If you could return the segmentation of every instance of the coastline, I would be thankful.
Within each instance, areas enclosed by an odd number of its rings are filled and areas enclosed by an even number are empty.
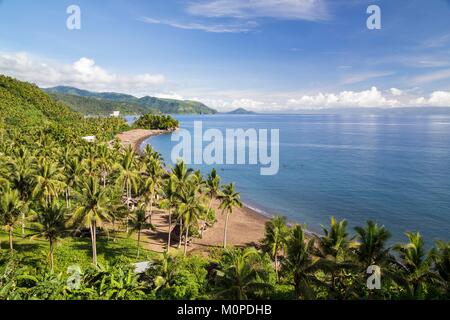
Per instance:
[[[264,214],[253,208],[244,204],[242,208],[236,208],[230,216],[228,232],[228,244],[231,246],[245,247],[250,246],[259,246],[260,240],[264,237],[265,229],[265,224],[270,218],[268,214]],[[209,248],[216,247],[221,247],[223,244],[223,231],[225,223],[225,216],[220,212],[218,200],[213,200],[213,208],[215,209],[217,222],[210,228],[205,231],[201,239],[194,239],[189,247],[189,251],[204,251]],[[164,252],[164,247],[166,243],[167,221],[166,212],[156,212],[152,220],[158,232],[152,232],[147,229],[144,233],[146,239],[143,241],[149,249],[158,252]],[[172,132],[174,130],[154,130],[134,129],[117,135],[117,137],[124,146],[131,146],[137,153],[142,153],[141,148],[142,144],[149,138],[155,136]],[[173,242],[171,246],[176,246]]]

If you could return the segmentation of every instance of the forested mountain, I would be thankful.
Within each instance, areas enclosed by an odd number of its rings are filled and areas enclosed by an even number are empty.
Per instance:
[[[55,139],[62,140],[66,140],[74,138],[79,138],[85,135],[95,135],[99,137],[112,138],[114,134],[128,128],[128,126],[123,119],[113,118],[107,118],[85,119],[83,115],[70,109],[67,105],[54,99],[35,85],[25,82],[19,81],[10,77],[0,75],[0,127],[28,134],[37,131],[51,133]]]
[[[53,95],[58,100],[64,102],[77,111],[87,114],[105,114],[110,113],[115,110],[130,114],[142,114],[152,112],[161,112],[167,114],[215,114],[217,111],[208,107],[202,103],[194,101],[184,100],[164,99],[146,96],[142,98],[138,98],[130,95],[111,92],[105,92],[101,93],[88,91],[66,86],[60,86],[58,87],[43,89],[47,92]],[[100,101],[96,104],[94,103]]]

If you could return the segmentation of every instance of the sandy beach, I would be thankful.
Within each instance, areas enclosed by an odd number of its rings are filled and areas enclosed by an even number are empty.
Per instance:
[[[135,129],[121,133],[116,136],[121,142],[125,146],[132,146],[135,151],[140,152],[140,147],[144,141],[150,137],[163,134],[169,133],[172,131],[164,130],[154,130]]]
[[[247,207],[235,209],[229,219],[228,234],[228,245],[242,247],[246,246],[258,246],[260,240],[264,237],[265,223],[268,218],[253,210]],[[216,199],[212,205],[216,212],[216,217],[217,221],[214,226],[205,231],[201,239],[193,239],[189,247],[189,251],[206,251],[210,248],[221,247],[223,244],[225,217],[218,208],[219,203]],[[142,242],[148,249],[158,252],[164,252],[167,241],[168,225],[168,216],[167,212],[160,210],[155,210],[152,217],[152,222],[156,229],[155,231],[147,230],[143,231],[143,237]],[[147,139],[152,136],[168,133],[167,131],[161,130],[153,130],[135,129],[116,135],[122,144],[126,146],[131,145],[135,151],[139,151],[142,143]],[[171,247],[176,248],[178,244],[174,241]]]

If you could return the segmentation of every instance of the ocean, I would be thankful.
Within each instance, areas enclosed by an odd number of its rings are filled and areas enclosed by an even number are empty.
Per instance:
[[[348,220],[350,229],[357,225],[364,225],[367,220],[373,220],[387,227],[392,233],[392,242],[406,241],[405,231],[420,231],[430,247],[435,239],[450,240],[450,116],[422,116],[316,115],[215,115],[211,116],[175,116],[180,122],[182,128],[193,131],[194,121],[202,121],[204,129],[215,128],[224,132],[228,128],[280,129],[280,172],[273,176],[260,176],[260,167],[252,165],[222,165],[210,166],[204,165],[190,166],[201,170],[205,176],[215,166],[224,183],[235,182],[243,201],[250,207],[270,216],[277,214],[286,216],[290,222],[304,224],[311,231],[321,233],[321,225],[328,225],[331,217]],[[172,149],[178,142],[171,142],[171,134],[149,138],[144,144],[149,143],[162,155],[168,165],[173,165],[170,158]]]

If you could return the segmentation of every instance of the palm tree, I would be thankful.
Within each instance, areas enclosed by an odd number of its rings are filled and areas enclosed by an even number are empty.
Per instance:
[[[130,229],[129,228],[129,233],[137,232],[138,236],[137,241],[137,258],[139,258],[140,254],[140,248],[141,234],[142,230],[148,229],[152,229],[154,228],[152,224],[148,222],[148,217],[145,210],[143,209],[139,209],[134,212],[134,214],[132,217],[129,221]]]
[[[315,239],[306,240],[303,228],[299,225],[297,225],[292,228],[291,234],[287,242],[286,258],[283,261],[283,271],[292,276],[295,293],[297,298],[305,298],[309,299],[313,297],[312,284],[320,284],[320,281],[316,278],[315,273],[321,269],[321,259],[313,254],[315,243]]]
[[[197,222],[199,218],[206,209],[201,202],[198,195],[198,186],[192,183],[187,183],[187,190],[183,190],[185,191],[180,194],[180,204],[178,208],[179,214],[183,217],[185,233],[184,256],[188,255],[187,254],[187,249],[189,238],[189,230],[191,226]]]
[[[51,268],[52,272],[54,269],[54,245],[58,240],[67,230],[66,222],[67,222],[66,212],[66,208],[55,201],[52,201],[52,203],[48,205],[41,206],[39,214],[36,215],[33,220],[36,222],[37,231],[32,237],[36,236],[40,236],[46,238],[49,242],[49,253]]]
[[[97,165],[100,171],[101,180],[104,188],[106,187],[108,176],[112,167],[112,161],[111,157],[110,150],[107,144],[104,143],[97,146]]]
[[[20,199],[19,192],[15,190],[8,189],[0,195],[0,220],[4,228],[8,231],[9,237],[9,242],[10,250],[12,251],[14,250],[13,243],[13,235],[14,227],[19,219],[22,213],[23,203]]]
[[[398,282],[403,285],[406,290],[409,297],[417,299],[423,298],[424,294],[424,288],[429,280],[436,278],[430,270],[433,262],[433,252],[425,253],[424,241],[419,232],[415,233],[409,232],[405,234],[410,242],[403,244],[398,244],[394,246],[394,250],[399,253],[399,258],[398,265],[400,269],[400,273],[396,280]]]
[[[358,236],[357,256],[359,261],[362,265],[365,272],[368,267],[372,265],[378,265],[380,266],[389,259],[389,248],[386,248],[386,243],[389,239],[391,235],[387,229],[383,226],[379,226],[372,221],[368,221],[366,228],[359,227],[355,227],[355,230]]]
[[[350,249],[353,245],[352,239],[349,239],[349,236],[347,232],[347,221],[345,220],[338,221],[332,216],[329,229],[322,227],[325,235],[319,239],[319,245],[315,250],[315,254],[323,259],[323,268],[329,275],[329,286],[332,296],[340,299],[347,298],[348,294],[354,294],[354,290],[344,282],[348,274],[347,271],[356,267]]]
[[[74,157],[65,162],[64,167],[65,179],[66,189],[65,191],[66,205],[69,210],[71,206],[71,202],[72,190],[76,189],[80,182],[80,178],[83,171],[83,167],[78,158]]]
[[[142,190],[144,201],[145,207],[149,214],[150,222],[152,221],[153,207],[155,199],[159,191],[162,182],[162,178],[165,173],[164,169],[162,167],[161,163],[158,158],[150,158],[145,165],[145,170],[144,177],[142,185]]]
[[[120,162],[116,165],[116,169],[120,172],[117,179],[118,183],[122,186],[122,190],[124,190],[126,197],[126,202],[128,210],[128,214],[126,220],[126,228],[128,233],[128,218],[131,210],[132,198],[132,190],[137,191],[137,184],[139,179],[139,175],[136,168],[136,155],[134,151],[131,146],[127,149],[126,149]]]
[[[439,276],[439,281],[444,289],[444,293],[446,298],[450,298],[450,242],[446,243],[442,241],[438,241],[436,244],[436,249],[433,257],[435,265],[435,268]]]
[[[97,226],[101,227],[103,221],[109,219],[108,205],[109,201],[107,190],[101,187],[97,178],[95,177],[89,176],[83,184],[83,188],[81,194],[80,205],[74,212],[71,218],[71,223],[80,223],[85,226],[90,228],[92,248],[93,265],[97,266],[97,250],[96,246]]]
[[[31,195],[32,187],[34,175],[35,163],[35,159],[33,155],[23,146],[22,146],[12,154],[14,158],[7,162],[8,174],[8,178],[13,188],[19,192],[20,199],[27,205]],[[25,235],[25,218],[27,211],[25,206],[21,216],[22,222],[22,237],[26,236]]]
[[[220,178],[217,174],[217,172],[215,168],[214,168],[208,176],[206,181],[207,191],[208,196],[209,195],[210,199],[209,206],[209,210],[211,208],[214,197],[217,197],[220,192]]]
[[[224,240],[223,245],[225,249],[227,245],[227,236],[229,217],[235,207],[240,208],[242,207],[242,203],[240,200],[240,194],[235,191],[234,184],[233,183],[224,186],[220,195],[219,196],[221,203],[219,208],[222,209],[223,213],[226,213],[226,219],[224,231]]]
[[[278,272],[279,268],[278,258],[281,250],[282,252],[286,247],[287,241],[289,234],[289,230],[286,221],[287,221],[286,217],[277,216],[273,218],[265,224],[265,237],[262,241],[262,249],[269,254],[274,261],[277,280],[279,282],[279,276]]]
[[[64,179],[64,175],[62,174],[62,170],[58,167],[57,163],[49,161],[44,158],[41,158],[38,165],[35,178],[36,182],[35,186],[32,193],[33,197],[37,197],[44,201],[47,205],[51,203],[52,199],[57,198],[61,190],[63,190],[65,186]]]
[[[219,296],[239,300],[245,300],[249,298],[249,295],[260,289],[265,289],[271,286],[263,280],[264,274],[257,266],[257,261],[260,257],[258,251],[253,248],[248,248],[246,249],[241,249],[227,250],[225,251],[217,273],[218,279]]]
[[[172,174],[163,186],[162,192],[164,199],[160,204],[163,209],[168,209],[169,217],[168,229],[167,252],[171,251],[170,250],[171,244],[172,222],[172,211],[177,205],[177,194],[175,180]]]

